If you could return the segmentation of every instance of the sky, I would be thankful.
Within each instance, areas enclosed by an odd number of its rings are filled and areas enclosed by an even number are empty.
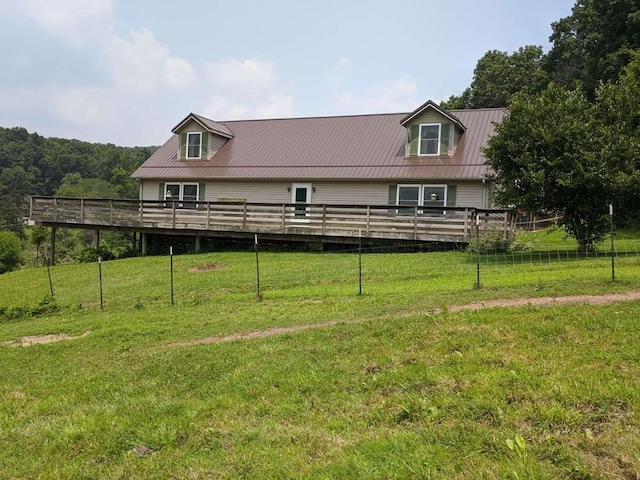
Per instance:
[[[0,127],[20,126],[43,135],[128,146],[162,144],[170,137],[172,128],[191,112],[216,120],[320,116],[412,111],[427,100],[441,101],[469,87],[477,60],[489,50],[512,52],[525,45],[540,45],[548,51],[551,23],[569,15],[575,0],[321,0],[184,0],[176,3],[163,0],[0,0],[0,93]]]

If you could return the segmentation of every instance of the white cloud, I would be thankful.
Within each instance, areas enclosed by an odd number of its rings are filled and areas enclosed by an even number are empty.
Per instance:
[[[269,118],[291,116],[293,112],[293,97],[287,84],[277,73],[275,65],[269,61],[252,59],[242,60],[233,59],[206,63],[205,68],[207,78],[215,90],[215,94],[211,95],[207,106],[203,111],[204,115],[217,120],[226,120],[252,118]]]
[[[21,0],[13,6],[24,16],[37,24],[50,34],[60,37],[75,45],[81,45],[89,38],[102,33],[111,29],[114,0]]]
[[[291,95],[279,94],[273,94],[268,97],[265,103],[258,104],[255,108],[255,118],[266,118],[287,117],[293,115],[293,98]]]
[[[119,119],[119,109],[121,101],[110,89],[99,87],[78,87],[72,86],[55,88],[52,93],[52,99],[53,107],[59,119],[69,123],[103,128],[112,127],[118,124]]]
[[[158,42],[152,32],[146,29],[131,30],[126,38],[115,35],[105,44],[105,52],[107,57],[110,72],[115,83],[128,91],[144,94],[154,93],[159,86],[178,87],[189,87],[197,84],[197,78],[194,70],[187,60],[176,57],[171,57],[169,50]]]
[[[235,120],[248,118],[251,110],[250,106],[239,104],[235,104],[223,96],[217,95],[212,95],[209,99],[207,106],[202,111],[204,116],[212,119],[225,120]]]
[[[278,85],[279,80],[275,72],[275,65],[271,62],[252,59],[244,60],[237,60],[233,59],[206,63],[205,68],[209,79],[212,85],[220,89],[227,91],[240,93],[241,91],[244,95],[255,96],[262,95],[274,89]]]
[[[417,98],[417,85],[411,78],[405,77],[401,77],[386,85],[374,85],[358,93],[346,92],[335,92],[333,96],[337,107],[341,111],[351,113],[365,113],[398,112],[411,111],[421,103]]]

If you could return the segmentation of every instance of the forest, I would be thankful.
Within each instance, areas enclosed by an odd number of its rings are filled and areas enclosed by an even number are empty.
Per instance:
[[[586,250],[602,237],[607,227],[606,215],[610,204],[615,208],[619,223],[637,220],[635,209],[640,200],[640,0],[577,0],[569,15],[551,24],[550,49],[545,53],[542,46],[526,45],[513,52],[490,50],[477,61],[471,84],[463,92],[449,97],[442,105],[448,109],[507,107],[509,112],[484,154],[494,170],[498,201],[504,206],[516,206],[532,213],[558,212],[565,215],[567,233],[576,238]],[[123,147],[44,137],[20,127],[0,128],[0,231],[12,232],[12,252],[19,243],[40,246],[42,234],[36,228],[29,239],[25,233],[24,218],[28,212],[28,195],[137,198],[137,185],[129,176],[157,147]],[[92,251],[90,234],[68,233],[68,242],[62,241],[62,250],[69,261],[94,258],[98,252]],[[132,253],[121,236],[114,234],[103,239],[104,252],[114,258]],[[8,234],[0,236],[0,274],[3,270],[3,256],[7,257]]]

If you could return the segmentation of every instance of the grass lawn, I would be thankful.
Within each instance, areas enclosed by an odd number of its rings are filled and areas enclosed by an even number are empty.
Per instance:
[[[26,269],[0,276],[0,366],[0,478],[127,478],[280,478],[567,479],[636,478],[640,469],[640,301],[597,305],[502,308],[453,312],[447,306],[490,299],[618,292],[639,289],[640,267],[635,256],[617,258],[618,280],[611,282],[608,257],[579,260],[552,257],[543,262],[486,262],[482,267],[482,288],[475,288],[476,263],[462,252],[363,256],[364,296],[358,294],[357,256],[350,254],[260,254],[262,302],[256,300],[254,254],[232,252],[174,257],[175,306],[169,305],[168,258],[150,257],[103,263],[104,309],[100,312],[96,264],[55,266],[51,271],[58,311],[30,315],[49,290],[46,269]],[[217,343],[175,346],[171,344],[272,328],[338,322],[331,326],[278,335]],[[83,337],[19,348],[4,344],[28,335],[64,334]]]

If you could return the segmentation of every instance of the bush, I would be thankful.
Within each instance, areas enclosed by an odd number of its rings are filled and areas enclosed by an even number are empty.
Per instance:
[[[526,251],[532,250],[533,246],[529,243],[523,240],[521,232],[517,232],[515,238],[512,240],[505,239],[502,230],[494,229],[489,229],[484,231],[478,241],[474,238],[469,244],[466,249],[466,253],[500,253]]]
[[[0,274],[13,270],[19,267],[23,261],[22,252],[22,246],[19,238],[14,232],[4,231],[0,233]]]

